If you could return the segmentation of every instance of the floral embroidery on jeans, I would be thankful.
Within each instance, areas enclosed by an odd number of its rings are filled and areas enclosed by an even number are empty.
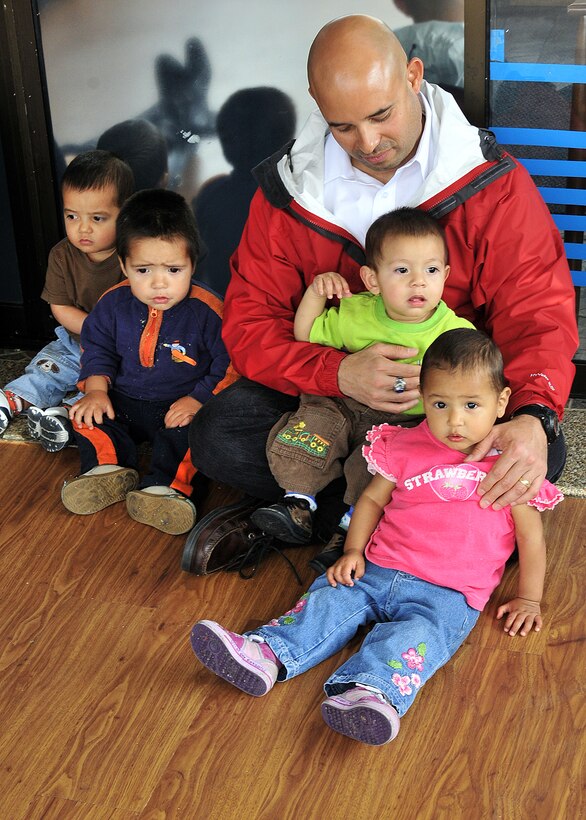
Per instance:
[[[422,683],[420,675],[416,673],[423,671],[424,664],[427,647],[425,643],[419,643],[416,648],[411,647],[406,651],[400,654],[408,670],[417,670],[410,674],[402,674],[398,671],[393,674],[391,680],[394,685],[399,689],[400,694],[405,696],[412,694],[412,686],[418,689]],[[386,663],[393,669],[404,671],[404,665],[402,661],[395,659],[391,659]]]
[[[412,694],[411,683],[411,678],[407,675],[400,675],[399,673],[395,673],[392,677],[391,680],[394,685],[398,687],[400,694],[404,696]]]
[[[296,622],[295,615],[302,611],[306,604],[309,597],[309,593],[305,593],[299,600],[292,609],[286,612],[280,618],[271,620],[266,626],[274,626],[289,625]]]
[[[411,675],[400,675],[399,673],[395,673],[391,679],[392,683],[398,688],[401,695],[407,696],[412,694],[412,686],[418,689],[421,685],[421,678],[416,672]]]
[[[426,648],[426,644],[419,644],[418,649],[410,648],[405,652],[403,652],[401,656],[406,662],[408,668],[417,670],[418,671],[423,671],[423,665]]]

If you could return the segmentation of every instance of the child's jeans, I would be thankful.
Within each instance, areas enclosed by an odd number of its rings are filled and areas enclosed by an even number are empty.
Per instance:
[[[58,326],[55,331],[57,338],[39,351],[27,366],[23,375],[5,385],[4,389],[12,392],[32,405],[42,408],[46,408],[60,405],[67,394],[76,391],[80,373],[80,359],[81,353],[79,343],[73,339],[64,327]],[[79,393],[68,400],[68,404],[73,404],[84,395]]]
[[[327,695],[339,694],[357,683],[373,686],[385,694],[401,717],[410,707],[419,688],[455,654],[477,621],[480,612],[468,605],[462,593],[426,582],[404,572],[383,568],[366,561],[366,574],[351,587],[329,585],[324,574],[316,579],[308,591],[289,612],[266,625],[246,634],[262,636],[283,664],[277,680],[286,680],[311,668],[342,649],[355,634],[359,627],[374,621],[375,625],[363,641],[361,648],[328,679],[324,686]]]

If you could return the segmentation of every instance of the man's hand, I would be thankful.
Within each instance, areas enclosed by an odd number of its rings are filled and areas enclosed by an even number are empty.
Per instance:
[[[502,453],[488,474],[479,485],[478,491],[482,498],[479,506],[486,508],[491,505],[496,511],[508,505],[525,504],[536,495],[545,477],[547,469],[547,440],[539,419],[526,415],[520,415],[505,423],[495,425],[489,435],[475,446],[471,453],[466,457],[467,462],[480,460],[494,447]]]
[[[363,577],[365,570],[365,562],[362,550],[348,550],[340,557],[336,563],[327,569],[326,573],[326,577],[329,583],[334,587],[339,583],[351,587],[354,585],[354,581]]]
[[[201,402],[190,396],[185,396],[174,402],[170,407],[165,416],[164,422],[166,428],[182,427],[190,423],[194,416],[202,406]]]
[[[400,413],[415,407],[420,399],[419,388],[419,366],[395,361],[417,355],[417,350],[389,344],[377,343],[361,351],[347,356],[341,362],[338,372],[338,385],[342,393],[374,409],[390,413]],[[401,393],[395,393],[393,389],[398,376],[406,380],[406,390]]]
[[[500,606],[497,611],[496,618],[501,619],[506,613],[507,615],[503,628],[511,637],[518,633],[524,637],[534,628],[536,632],[540,631],[542,625],[542,621],[540,603],[536,601],[531,601],[518,597]]]
[[[113,406],[108,395],[107,391],[97,390],[91,390],[80,400],[73,405],[69,411],[69,416],[73,424],[80,429],[85,425],[92,430],[95,424],[101,424],[105,416],[111,419],[115,419],[115,414]]]

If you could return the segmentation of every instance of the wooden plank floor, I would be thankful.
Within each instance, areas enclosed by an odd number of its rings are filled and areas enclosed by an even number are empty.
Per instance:
[[[250,582],[225,573],[201,579],[184,573],[178,568],[184,538],[167,536],[130,520],[121,504],[90,517],[74,517],[60,505],[59,486],[78,469],[75,449],[49,456],[36,445],[0,442],[1,503],[0,598],[0,816],[4,820],[78,820],[285,818],[489,818],[577,818],[586,816],[584,794],[586,706],[585,687],[586,500],[569,499],[545,517],[550,557],[543,632],[524,639],[506,637],[493,620],[496,596],[458,656],[432,679],[402,723],[401,733],[389,747],[369,748],[329,731],[319,716],[323,680],[353,648],[259,699],[251,699],[215,677],[194,660],[187,641],[191,624],[202,616],[215,619],[240,632],[279,614],[297,599],[300,589],[283,560],[271,556]],[[314,576],[306,565],[315,548],[289,551],[307,585]],[[516,569],[507,570],[505,585],[512,587]]]

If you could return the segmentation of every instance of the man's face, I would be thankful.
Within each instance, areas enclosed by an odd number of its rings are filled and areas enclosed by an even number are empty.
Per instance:
[[[311,91],[336,141],[349,155],[354,166],[365,173],[385,183],[391,179],[397,168],[406,163],[415,153],[422,131],[422,108],[418,95],[423,75],[423,65],[419,59],[413,59],[406,65],[382,61],[371,64],[368,71],[350,74],[337,70],[327,83],[325,76],[312,87]]]

